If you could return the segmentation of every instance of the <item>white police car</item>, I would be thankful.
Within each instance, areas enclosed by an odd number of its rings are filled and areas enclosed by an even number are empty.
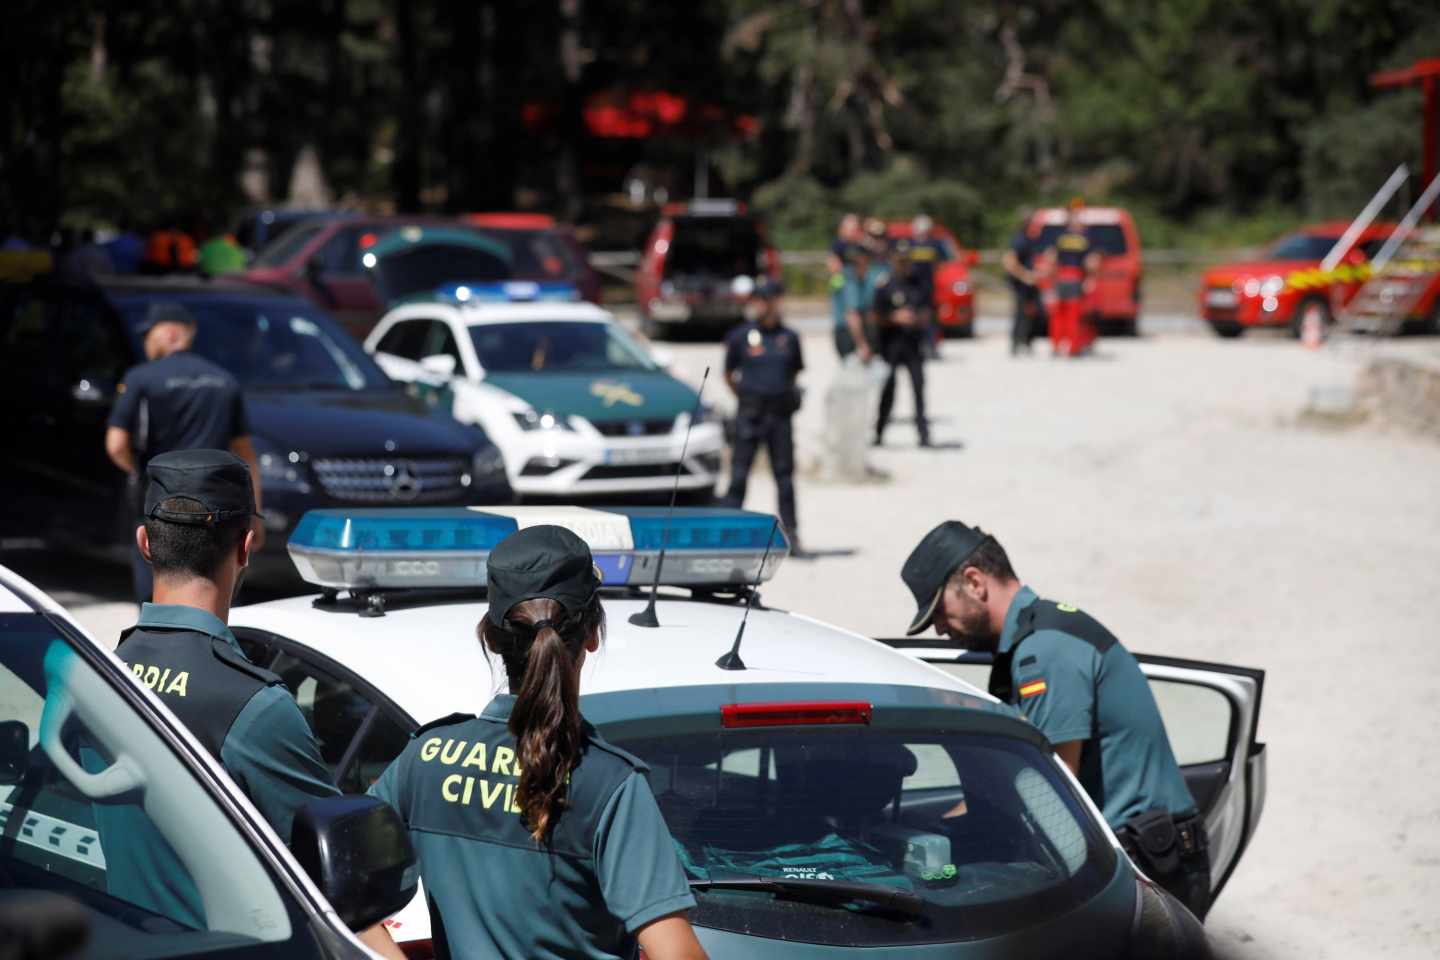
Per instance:
[[[711,957],[828,957],[883,948],[885,956],[1184,957],[1204,955],[1203,933],[1188,912],[1137,874],[1087,796],[1035,729],[1010,709],[945,669],[798,613],[753,606],[746,623],[744,598],[779,566],[788,545],[770,516],[731,510],[679,510],[668,525],[663,509],[513,508],[312,511],[288,544],[299,571],[323,593],[237,608],[231,627],[252,658],[282,675],[310,719],[339,786],[364,791],[404,747],[410,729],[451,712],[478,712],[505,682],[503,668],[487,660],[474,631],[486,608],[483,592],[487,551],[521,525],[556,522],[587,540],[605,579],[608,633],[582,671],[582,710],[608,739],[641,757],[700,903],[691,918]],[[1185,724],[1172,734],[1212,833],[1215,890],[1224,885],[1257,825],[1264,799],[1264,752],[1254,739],[1262,674],[1176,661],[1147,667],[1166,715]],[[418,957],[428,946],[429,914],[419,901],[394,918],[391,932]],[[658,567],[657,627],[637,625]],[[495,789],[460,790],[456,797],[494,796]]]
[[[141,960],[183,957],[288,957],[321,960],[372,957],[348,931],[377,923],[412,899],[417,888],[414,859],[394,810],[368,799],[340,798],[310,804],[297,818],[290,852],[209,752],[112,652],[102,647],[34,586],[0,565],[0,888],[0,939],[6,956]],[[178,864],[164,877],[177,897],[192,889],[204,923],[199,929],[140,894],[121,863],[136,834],[172,849]],[[128,840],[107,852],[107,836],[97,828],[92,809],[98,804],[134,807]],[[107,764],[98,770],[81,761],[82,745]]]
[[[714,493],[724,440],[722,427],[697,400],[697,392],[665,371],[645,348],[598,306],[575,301],[574,288],[513,281],[505,283],[455,286],[439,299],[402,305],[386,313],[364,344],[387,374],[402,382],[439,389],[458,420],[480,425],[502,453],[512,489],[520,494],[568,497],[670,491],[680,464],[678,488],[704,500]]]

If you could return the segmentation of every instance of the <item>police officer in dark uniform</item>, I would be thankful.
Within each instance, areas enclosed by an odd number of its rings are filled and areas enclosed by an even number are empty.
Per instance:
[[[971,649],[995,652],[989,691],[1017,708],[1049,738],[1057,754],[1076,775],[1132,857],[1152,877],[1203,919],[1210,903],[1210,864],[1205,826],[1176,761],[1150,687],[1136,660],[1108,630],[1075,607],[1043,600],[1019,581],[1002,546],[993,537],[957,521],[946,521],[929,532],[908,558],[901,572],[919,607],[906,635],[915,635],[930,626]]]
[[[1031,212],[1027,210],[1022,215],[1019,226],[1002,258],[1002,265],[1012,289],[1014,300],[1014,312],[1011,335],[1011,351],[1013,355],[1030,352],[1037,325],[1044,309],[1037,284],[1036,261],[1037,245],[1030,233]]]
[[[794,469],[793,415],[800,406],[800,393],[795,379],[804,367],[799,336],[783,324],[779,308],[780,284],[764,277],[756,285],[751,309],[757,312],[753,319],[730,330],[725,343],[725,379],[739,400],[730,484],[724,502],[733,507],[743,507],[749,474],[759,445],[766,445],[778,492],[780,517],[796,554],[800,553],[793,477]]]
[[[879,353],[890,368],[882,389],[873,445],[881,446],[893,406],[898,371],[902,366],[907,372],[913,389],[915,417],[920,446],[928,447],[931,442],[924,398],[924,331],[920,324],[921,310],[925,301],[925,293],[914,277],[908,257],[904,251],[892,249],[890,253],[890,274],[876,286],[872,308],[873,317],[872,328],[877,332]]]
[[[148,461],[159,454],[186,449],[229,449],[249,464],[257,509],[261,503],[259,473],[239,385],[227,371],[190,351],[195,335],[195,319],[179,302],[159,301],[152,304],[138,330],[148,362],[127,370],[108,421],[104,445],[111,460],[129,476],[137,513],[145,492],[142,481]],[[149,601],[152,589],[150,567],[137,552],[132,552],[132,572],[137,603]],[[264,528],[258,522],[253,525],[257,551],[264,543]]]
[[[162,454],[149,461],[143,525],[135,531],[139,551],[154,569],[154,601],[142,605],[137,625],[123,632],[115,653],[166,704],[235,780],[283,841],[288,843],[296,810],[309,801],[339,795],[325,767],[311,729],[281,678],[247,659],[226,624],[234,593],[255,544],[251,521],[256,512],[249,467],[228,451],[200,449]],[[106,884],[125,900],[190,925],[204,928],[199,896],[173,853],[156,836],[142,810],[132,805],[96,804],[95,813],[107,861]]]
[[[487,560],[488,608],[476,630],[482,643],[504,666],[509,692],[496,696],[479,716],[452,715],[420,728],[404,751],[371,788],[371,794],[393,804],[409,827],[429,903],[436,957],[630,958],[640,946],[652,960],[701,960],[705,957],[685,913],[696,905],[684,869],[647,780],[645,763],[605,741],[579,712],[579,675],[586,656],[600,648],[606,618],[598,596],[601,579],[587,544],[565,528],[539,524],[516,532],[497,545]]]
[[[935,321],[935,298],[934,277],[937,269],[946,259],[946,248],[932,233],[934,225],[930,216],[922,214],[914,218],[911,225],[911,235],[905,242],[905,252],[909,262],[911,275],[920,297],[920,302],[916,309],[919,328],[922,333],[922,349],[925,357],[932,360],[939,359],[937,342],[938,332]]]

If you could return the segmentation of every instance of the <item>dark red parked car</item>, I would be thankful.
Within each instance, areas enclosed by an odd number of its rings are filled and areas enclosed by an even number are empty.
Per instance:
[[[470,213],[462,217],[462,222],[505,244],[512,253],[515,279],[542,282],[565,282],[575,286],[583,299],[599,305],[602,298],[600,277],[590,265],[588,251],[571,227],[556,222],[553,217],[542,214],[513,212]]]

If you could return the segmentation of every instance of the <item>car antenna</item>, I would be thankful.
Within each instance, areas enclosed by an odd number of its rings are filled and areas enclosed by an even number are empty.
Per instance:
[[[634,625],[647,628],[655,628],[659,626],[656,610],[658,587],[665,557],[671,523],[678,496],[679,485],[691,431],[701,408],[703,393],[711,370],[707,364],[683,438],[680,457],[677,461],[671,498],[661,533],[661,543],[646,608],[629,616],[629,622]]]
[[[731,649],[716,660],[716,666],[725,670],[743,670],[747,669],[739,653],[748,617],[769,557],[774,538],[779,526],[779,517],[774,519],[761,562],[757,571],[755,580],[747,594],[744,614]]]

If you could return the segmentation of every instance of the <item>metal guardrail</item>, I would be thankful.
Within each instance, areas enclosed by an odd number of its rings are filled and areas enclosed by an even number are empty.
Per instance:
[[[1156,249],[1142,251],[1143,261],[1157,265],[1201,265],[1220,262],[1227,259],[1241,258],[1256,253],[1254,249],[1202,252],[1174,249]],[[637,251],[594,251],[589,254],[590,265],[599,271],[627,278],[632,277],[643,256]],[[820,250],[781,250],[780,258],[783,265],[803,268],[824,266],[828,251]],[[1001,249],[978,250],[981,265],[998,266],[1005,251]]]

